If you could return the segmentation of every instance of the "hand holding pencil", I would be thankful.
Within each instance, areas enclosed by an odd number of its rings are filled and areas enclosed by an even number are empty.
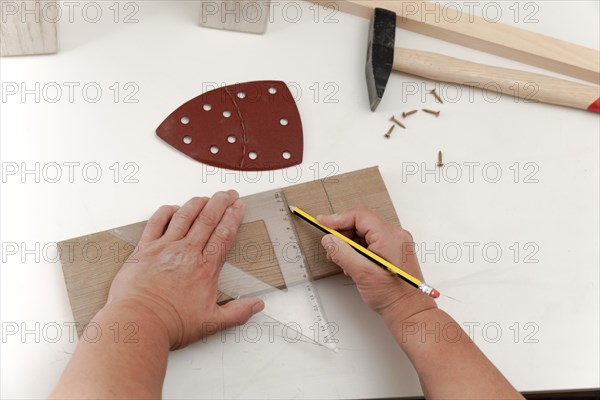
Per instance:
[[[520,395],[485,356],[451,316],[438,308],[433,298],[440,294],[429,286],[423,287],[423,277],[417,260],[412,237],[407,231],[390,224],[378,215],[362,206],[339,214],[313,217],[299,209],[290,208],[295,215],[328,234],[323,237],[322,242],[330,259],[341,267],[353,279],[362,298],[367,305],[382,316],[391,333],[411,361],[419,377],[426,398],[484,398],[523,399]],[[440,326],[456,328],[458,335],[451,340],[441,340],[437,334]],[[388,267],[394,274],[376,265]],[[419,291],[412,286],[419,286]]]
[[[330,259],[339,266],[353,279],[362,298],[369,307],[384,317],[388,314],[393,314],[396,318],[404,316],[408,317],[418,312],[437,307],[434,300],[382,268],[378,267],[339,238],[330,234],[323,237],[322,243]],[[414,249],[414,244],[410,233],[387,222],[380,216],[364,207],[359,207],[339,214],[317,216],[318,222],[339,232],[387,260],[421,281],[423,278]]]

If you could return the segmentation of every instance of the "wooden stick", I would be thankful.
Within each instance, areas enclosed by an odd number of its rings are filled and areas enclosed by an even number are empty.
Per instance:
[[[397,27],[412,31],[535,66],[576,78],[600,84],[600,58],[599,51],[501,23],[493,23],[459,10],[454,7],[446,7],[427,1],[401,0],[386,1],[372,0],[349,0],[332,2],[328,0],[308,0],[315,3],[330,7],[333,3],[342,11],[370,19],[375,8],[384,8],[397,13]],[[402,37],[396,43],[402,43]]]
[[[505,68],[496,67],[480,64],[438,54],[413,50],[396,48],[394,52],[394,70],[434,80],[461,84],[502,93],[531,102],[540,102],[599,112],[596,105],[600,97],[600,88],[538,74]]]

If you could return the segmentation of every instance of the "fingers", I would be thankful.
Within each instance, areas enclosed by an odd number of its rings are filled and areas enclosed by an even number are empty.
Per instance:
[[[172,217],[179,208],[179,206],[172,206],[164,205],[157,210],[147,222],[138,244],[142,244],[161,238]]]
[[[185,203],[172,217],[166,232],[165,231],[164,238],[172,241],[179,240],[185,237],[193,223],[199,214],[205,207],[209,201],[207,197],[194,197]]]
[[[365,238],[367,244],[375,242],[377,238],[391,231],[391,225],[380,216],[372,211],[365,207],[358,207],[338,214],[326,215],[322,215],[316,216],[319,222],[344,234],[354,231],[361,237]],[[353,235],[345,235],[351,237]]]
[[[329,234],[322,237],[322,244],[326,251],[329,259],[343,269],[345,273],[351,277],[357,283],[361,281],[361,277],[367,274],[377,275],[378,274],[384,275],[388,273],[366,258],[356,251],[348,244],[333,235]]]
[[[220,223],[227,209],[239,198],[239,194],[233,190],[225,192],[217,192],[206,204],[206,205],[193,221],[187,233],[187,240],[203,249],[215,229]]]
[[[233,204],[226,209],[221,220],[215,228],[204,247],[203,252],[207,260],[214,259],[218,268],[216,269],[217,273],[224,262],[226,254],[230,247],[242,222],[244,216],[245,204],[238,198]]]
[[[255,298],[246,298],[244,299],[234,300],[220,307],[221,313],[221,326],[225,329],[234,326],[244,324],[255,314],[262,311],[264,309],[265,305],[262,300]]]

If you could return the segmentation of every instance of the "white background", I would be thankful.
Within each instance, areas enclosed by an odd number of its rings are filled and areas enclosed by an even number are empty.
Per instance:
[[[86,21],[79,6],[71,23],[65,15],[60,25],[60,52],[52,56],[4,58],[0,61],[2,83],[25,83],[28,88],[57,81],[64,96],[54,104],[42,93],[38,103],[32,94],[22,100],[20,94],[1,99],[1,155],[3,172],[17,165],[19,173],[3,177],[1,203],[3,257],[1,270],[2,398],[41,398],[49,394],[76,345],[65,324],[73,320],[59,262],[52,261],[54,242],[143,220],[162,204],[181,204],[194,195],[207,195],[231,186],[246,195],[378,164],[403,225],[411,231],[421,248],[422,267],[429,283],[461,302],[440,299],[439,304],[467,329],[471,325],[473,339],[520,391],[599,387],[599,116],[582,111],[520,101],[455,87],[439,86],[447,102],[439,106],[425,90],[434,84],[394,72],[377,113],[369,111],[364,72],[368,20],[340,13],[333,14],[334,23],[324,23],[329,13],[301,1],[284,10],[285,3],[278,3],[266,35],[252,35],[199,28],[199,2],[140,2],[132,24],[121,22],[134,9],[121,7],[117,24],[109,2],[101,2],[104,13],[97,24]],[[339,324],[340,354],[304,342],[288,343],[280,336],[270,338],[262,316],[253,319],[264,334],[257,343],[236,339],[235,331],[171,354],[163,396],[187,398],[273,397],[286,398],[386,397],[421,394],[417,376],[377,316],[369,311],[343,276],[317,283],[329,320]],[[171,111],[211,86],[263,79],[280,79],[295,87],[304,128],[305,154],[301,167],[258,175],[216,170],[189,159],[158,139],[153,131]],[[599,49],[599,2],[567,1],[538,2],[536,7],[500,1],[503,23],[515,24],[515,9],[520,10],[517,26]],[[397,45],[438,52],[490,64],[540,71],[528,66],[408,32],[397,31]],[[407,131],[396,130],[390,140],[383,139],[390,115],[425,107],[443,110],[439,119],[423,113],[409,117]],[[55,175],[21,175],[21,168],[47,167],[53,162],[63,166],[59,183],[49,183]],[[104,90],[97,104],[87,101],[80,90],[91,81]],[[421,174],[433,170],[438,149],[450,166],[446,175]],[[103,175],[98,183],[88,183],[96,174],[82,175],[82,166],[97,162]],[[128,81],[137,88],[136,103],[125,103]],[[79,82],[71,104],[65,82]],[[80,162],[69,183],[67,162]],[[126,174],[133,171],[136,183],[126,183]],[[250,330],[237,330],[238,338],[248,337]],[[523,22],[532,11],[537,22]],[[114,96],[115,81],[120,90],[116,103]],[[468,163],[476,163],[470,178]],[[18,334],[5,334],[16,325]],[[405,95],[416,86],[419,94]],[[21,337],[24,327],[33,332]],[[298,6],[303,16],[296,22]],[[494,261],[498,247],[503,253]],[[57,323],[61,329],[55,342]]]

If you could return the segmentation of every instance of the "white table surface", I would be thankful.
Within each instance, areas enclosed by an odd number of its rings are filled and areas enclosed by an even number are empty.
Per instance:
[[[368,20],[336,12],[333,23],[323,22],[328,14],[302,2],[278,2],[266,35],[260,36],[199,28],[197,1],[139,1],[134,23],[122,23],[124,16],[137,9],[120,7],[119,23],[114,22],[113,2],[99,2],[104,12],[98,23],[88,23],[76,7],[72,23],[63,15],[58,55],[0,59],[3,94],[1,109],[1,151],[3,178],[1,197],[2,244],[1,291],[2,342],[1,346],[2,398],[40,398],[49,395],[77,343],[69,335],[72,316],[59,262],[54,262],[54,242],[147,219],[157,207],[231,187],[246,195],[378,164],[403,225],[415,235],[426,280],[461,302],[442,299],[438,303],[463,325],[486,354],[520,391],[599,387],[599,115],[576,110],[522,102],[443,85],[438,89],[448,101],[440,106],[424,91],[434,83],[394,73],[377,113],[369,111],[364,73]],[[269,335],[264,316],[253,319],[264,335],[255,344],[246,339],[255,333],[242,328],[171,354],[163,396],[175,398],[324,398],[388,397],[421,394],[417,376],[377,316],[362,304],[353,286],[342,275],[316,284],[330,321],[338,323],[339,354],[303,342],[287,343],[281,336]],[[180,154],[155,136],[154,130],[174,108],[215,85],[262,79],[282,79],[297,90],[305,137],[304,163],[298,168],[261,174],[237,173],[207,167]],[[545,2],[497,2],[503,22],[514,24],[515,9],[519,9],[518,26],[598,49],[600,4],[592,1],[549,1]],[[397,44],[493,64],[535,71],[539,69],[408,32],[398,31]],[[439,119],[420,113],[407,120],[408,130],[395,132],[389,142],[383,138],[390,114],[425,107],[443,110]],[[32,89],[39,81],[41,98],[6,95],[7,85],[24,83]],[[436,183],[434,163],[440,149],[449,165]],[[61,100],[51,104],[53,83],[64,89]],[[103,89],[98,103],[90,103],[94,86]],[[23,168],[34,169],[39,162],[40,176],[21,174]],[[77,82],[71,102],[66,82]],[[61,178],[53,184],[56,163],[60,166]],[[133,89],[137,103],[124,102]],[[87,100],[81,89],[87,83],[91,88]],[[532,11],[537,22],[523,22]],[[485,1],[474,8],[481,14]],[[94,183],[97,168],[103,175]],[[295,22],[297,8],[303,17]]]

